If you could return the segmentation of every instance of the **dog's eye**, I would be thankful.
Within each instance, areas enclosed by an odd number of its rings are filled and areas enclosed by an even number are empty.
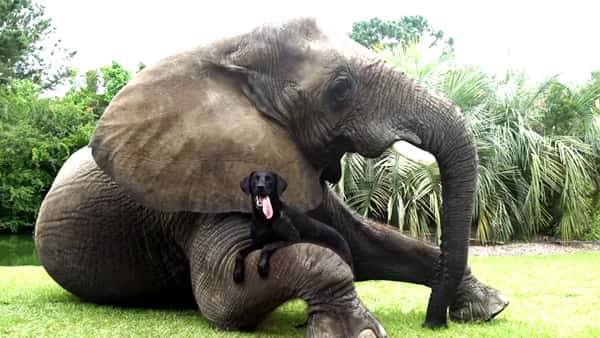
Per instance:
[[[271,177],[270,176],[266,176],[265,179],[265,181],[269,182],[270,180],[271,182]]]

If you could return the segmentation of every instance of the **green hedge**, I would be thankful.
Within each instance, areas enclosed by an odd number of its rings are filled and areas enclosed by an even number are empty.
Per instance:
[[[69,98],[56,99],[40,98],[40,91],[30,81],[12,81],[8,86],[0,87],[0,228],[8,228],[15,231],[20,227],[32,226],[35,221],[36,213],[43,198],[58,171],[66,159],[77,149],[87,144],[94,127],[95,120],[94,115]]]

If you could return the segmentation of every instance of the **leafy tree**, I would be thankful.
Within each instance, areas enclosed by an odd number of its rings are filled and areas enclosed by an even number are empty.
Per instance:
[[[574,127],[574,125],[579,117],[579,113],[577,105],[569,88],[555,80],[549,87],[546,99],[546,106],[541,115],[541,122],[543,126],[544,133],[549,135],[554,134],[561,135],[568,134]]]
[[[115,61],[111,65],[87,72],[80,76],[73,73],[71,79],[71,87],[63,98],[40,98],[41,87],[28,80],[10,80],[6,86],[0,86],[0,229],[5,228],[16,229],[33,225],[40,204],[58,171],[69,156],[75,151],[88,143],[96,121],[117,92],[124,86],[132,75]]]
[[[92,114],[96,120],[99,118],[109,102],[106,99],[104,95],[99,93],[103,85],[102,80],[99,76],[99,70],[90,70],[79,76],[73,71],[70,81],[70,87],[66,94],[64,99],[69,101],[78,106],[83,110]],[[83,85],[78,84],[82,76],[83,78]]]
[[[37,85],[47,88],[52,87],[68,74],[68,68],[54,64],[48,60],[52,57],[57,58],[63,61],[71,58],[75,53],[59,47],[60,41],[53,38],[54,29],[50,19],[44,18],[44,7],[30,0],[1,0],[0,5],[0,84],[6,85],[10,79],[28,79]]]
[[[454,41],[451,37],[445,40],[443,31],[434,29],[430,26],[425,18],[421,16],[405,16],[395,21],[384,21],[378,18],[373,18],[367,21],[361,21],[353,23],[350,37],[367,48],[372,48],[378,45],[385,47],[391,47],[398,44],[405,46],[421,41],[424,37],[433,39],[430,46],[434,46],[441,42],[445,50],[452,50]]]
[[[73,72],[71,79],[71,88],[67,93],[66,98],[77,104],[87,111],[92,113],[95,118],[98,119],[110,102],[120,89],[128,83],[132,76],[131,72],[123,68],[123,66],[114,60],[110,65],[102,67],[98,70],[90,70],[83,74],[83,86],[79,85],[80,76]]]
[[[123,66],[114,60],[110,65],[101,68],[101,70],[103,81],[103,85],[105,92],[105,98],[107,102],[110,102],[120,89],[126,85],[132,76],[131,72],[123,68]]]
[[[0,88],[0,228],[7,227],[13,230],[23,226],[31,226],[34,222],[41,201],[59,169],[72,152],[87,144],[94,127],[95,119],[93,115],[69,99],[39,99],[40,88],[28,80],[11,80],[7,86]]]
[[[542,125],[544,133],[548,135],[583,135],[600,113],[596,106],[597,101],[600,99],[600,81],[596,80],[578,88],[572,89],[565,85],[557,81],[552,81],[548,89],[544,99],[545,105],[540,114],[540,121]]]

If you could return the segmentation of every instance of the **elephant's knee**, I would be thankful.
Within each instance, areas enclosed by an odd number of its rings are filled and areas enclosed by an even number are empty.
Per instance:
[[[337,306],[355,296],[352,271],[344,261],[331,250],[312,244],[302,243],[280,249],[274,253],[270,261],[269,275],[265,280],[257,274],[258,250],[247,256],[244,282],[240,284],[233,283],[233,272],[215,275],[208,272],[206,268],[196,270],[192,269],[194,292],[198,306],[204,317],[217,327],[228,329],[251,329],[257,325],[273,310],[284,302],[294,298],[304,299],[313,308],[330,305]],[[233,270],[233,264],[224,263],[224,266],[230,266]]]
[[[240,301],[240,296],[225,292],[226,288],[222,290],[214,290],[202,292],[200,290],[201,297],[196,296],[196,300],[199,310],[204,318],[208,320],[213,325],[222,329],[231,330],[238,330],[251,329],[261,322],[259,318],[251,318],[255,315],[246,309]],[[199,292],[195,292],[197,296]]]
[[[203,316],[212,324],[222,329],[233,330],[250,330],[254,328],[273,310],[282,303],[291,298],[288,292],[282,292],[282,286],[273,282],[270,278],[265,280],[260,278],[256,272],[256,268],[258,252],[252,252],[245,260],[245,276],[242,283],[235,283],[233,279],[233,264],[229,264],[235,259],[225,259],[220,268],[213,266],[214,270],[207,266],[202,266],[202,268],[192,265],[192,281],[195,299],[199,309]]]
[[[330,249],[312,244],[302,243],[291,246],[279,255],[274,255],[271,261],[272,271],[278,271],[279,275],[274,275],[273,278],[285,278],[295,297],[303,298],[311,306],[323,303],[333,304],[346,296],[354,293],[354,277],[351,269],[342,258]]]

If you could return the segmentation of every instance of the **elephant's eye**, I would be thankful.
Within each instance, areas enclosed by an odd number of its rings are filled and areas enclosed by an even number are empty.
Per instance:
[[[351,80],[346,76],[340,76],[335,79],[330,91],[331,94],[336,103],[340,104],[346,102],[351,98],[353,89],[353,85]]]

